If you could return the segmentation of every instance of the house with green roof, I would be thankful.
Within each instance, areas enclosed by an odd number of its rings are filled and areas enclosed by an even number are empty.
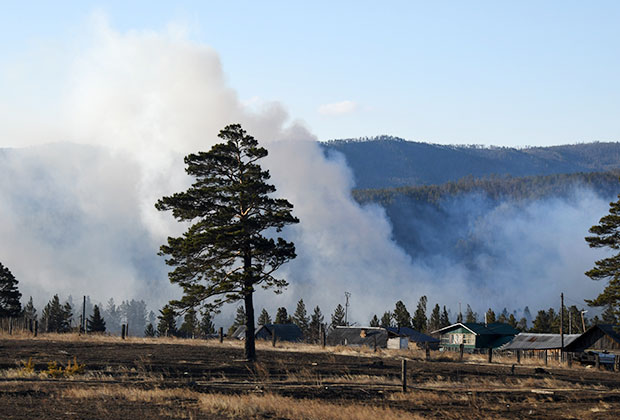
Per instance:
[[[440,348],[444,350],[459,350],[461,343],[465,352],[473,352],[480,349],[497,348],[511,341],[519,332],[519,331],[507,324],[501,323],[491,323],[487,324],[481,323],[456,323],[433,332],[433,335],[439,335],[440,339]]]

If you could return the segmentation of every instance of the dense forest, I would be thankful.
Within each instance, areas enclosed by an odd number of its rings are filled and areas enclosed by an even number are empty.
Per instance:
[[[509,175],[516,177],[583,172],[607,171],[620,168],[620,143],[604,143],[600,142],[548,147],[509,148],[503,147],[484,147],[477,145],[443,145],[406,141],[400,138],[387,136],[370,138],[339,140],[334,140],[322,143],[326,155],[337,151],[344,155],[354,174],[356,189],[399,187],[403,186],[440,184],[470,176],[478,178],[494,175],[502,176]]]

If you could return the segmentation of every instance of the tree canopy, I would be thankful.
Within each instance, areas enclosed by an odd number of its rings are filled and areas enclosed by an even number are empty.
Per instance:
[[[17,287],[18,282],[9,269],[0,263],[0,317],[15,317],[19,315],[21,311],[21,305],[20,301],[21,295]]]
[[[160,199],[156,204],[156,209],[163,211],[170,210],[178,221],[192,223],[181,237],[168,237],[168,243],[160,248],[160,254],[168,257],[165,263],[176,268],[168,274],[170,281],[182,286],[184,296],[179,300],[171,302],[173,306],[182,310],[200,305],[207,306],[209,310],[217,310],[222,304],[243,299],[246,307],[246,332],[245,347],[247,360],[255,360],[253,293],[256,287],[274,288],[277,293],[287,286],[287,280],[275,277],[276,270],[283,264],[296,257],[294,244],[280,237],[274,238],[285,226],[300,222],[292,213],[293,205],[285,199],[273,198],[277,188],[267,182],[271,175],[259,165],[258,161],[269,153],[237,123],[226,127],[217,135],[224,141],[213,146],[209,152],[200,152],[185,156],[186,172],[196,180],[188,190]]]

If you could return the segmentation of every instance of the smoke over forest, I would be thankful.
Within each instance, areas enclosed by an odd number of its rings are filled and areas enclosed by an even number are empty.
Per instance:
[[[372,315],[392,308],[401,299],[412,309],[421,295],[428,295],[429,305],[438,302],[456,312],[459,302],[470,303],[475,310],[555,307],[561,290],[574,299],[592,298],[604,287],[582,275],[602,253],[589,250],[583,238],[588,230],[606,212],[609,198],[580,185],[570,195],[523,201],[495,201],[478,192],[445,199],[439,205],[421,204],[401,198],[385,208],[375,203],[359,204],[352,196],[355,178],[341,153],[325,153],[310,130],[300,122],[291,121],[284,106],[276,102],[248,109],[228,84],[217,53],[206,46],[194,44],[172,29],[168,33],[136,32],[120,33],[99,20],[86,45],[59,66],[63,89],[56,103],[37,104],[37,112],[26,115],[26,107],[17,106],[12,123],[0,127],[0,136],[14,147],[0,150],[0,260],[16,274],[24,297],[32,295],[40,308],[53,294],[90,295],[92,300],[146,299],[150,309],[157,309],[180,292],[167,279],[167,268],[156,252],[167,236],[178,235],[184,227],[154,208],[156,199],[187,187],[191,180],[184,175],[182,156],[212,147],[224,125],[239,122],[271,152],[263,164],[269,169],[278,194],[293,203],[301,224],[285,229],[284,235],[296,244],[298,257],[280,270],[291,285],[282,296],[259,291],[256,306],[274,313],[277,306],[292,307],[302,296],[308,308],[319,304],[325,314],[331,313],[347,291],[352,292],[350,318],[364,325]],[[231,307],[221,317],[230,317]]]

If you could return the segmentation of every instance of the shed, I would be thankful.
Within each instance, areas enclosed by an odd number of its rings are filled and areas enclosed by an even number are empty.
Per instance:
[[[390,348],[403,348],[402,346],[406,344],[408,340],[399,340],[403,336],[391,332],[384,328],[378,327],[350,327],[338,326],[329,332],[327,339],[327,344],[333,346],[341,345],[358,347],[363,346],[367,346],[372,348],[376,345],[377,348],[388,348],[388,339],[398,338],[397,342],[393,339],[390,343]]]
[[[478,349],[498,348],[512,340],[519,332],[519,331],[507,324],[501,323],[492,323],[488,324],[480,323],[457,323],[433,332],[440,334],[440,348],[448,350],[457,350],[462,343],[465,351],[472,352]]]
[[[393,333],[401,335],[405,335],[408,339],[410,343],[414,343],[420,348],[424,348],[428,342],[428,344],[430,349],[437,350],[439,347],[440,339],[427,335],[408,327],[388,327],[387,330]]]
[[[240,340],[244,340],[246,336],[245,334],[246,330],[246,326],[244,325],[242,325],[238,327],[237,328],[230,336],[232,338]]]
[[[562,338],[560,334],[534,333],[519,333],[512,341],[504,345],[500,348],[501,350],[518,351],[528,351],[532,356],[538,352],[550,351],[557,356],[562,347]],[[578,338],[581,334],[564,334],[564,348]]]
[[[565,351],[575,353],[589,351],[600,351],[620,355],[620,326],[615,326],[610,324],[594,325],[567,346],[565,346]]]
[[[274,332],[277,340],[282,341],[295,342],[302,341],[303,337],[303,334],[300,328],[295,324],[266,324],[259,327],[254,335],[258,339],[272,340]]]

